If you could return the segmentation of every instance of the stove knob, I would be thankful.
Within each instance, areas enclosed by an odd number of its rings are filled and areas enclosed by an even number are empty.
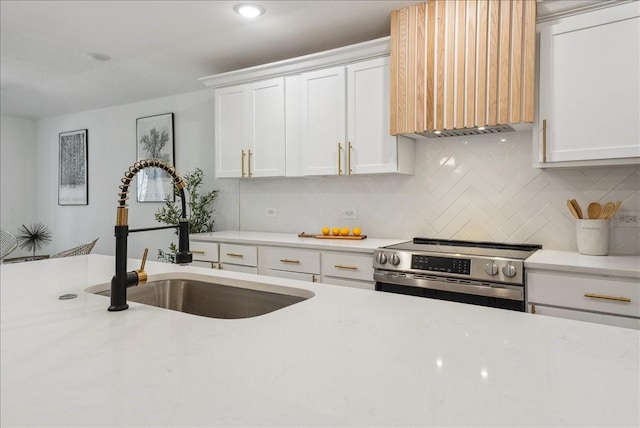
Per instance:
[[[376,261],[380,264],[382,265],[386,263],[387,261],[387,256],[383,253],[378,253],[376,256]]]
[[[509,263],[508,264],[502,267],[502,271],[506,278],[507,277],[514,277],[516,274],[516,268],[513,264]]]
[[[497,274],[498,272],[498,267],[496,263],[492,261],[487,263],[486,262],[484,269],[485,273],[492,276]]]
[[[400,261],[400,259],[398,255],[394,253],[395,254],[391,254],[389,262],[393,265],[395,266],[399,265]]]

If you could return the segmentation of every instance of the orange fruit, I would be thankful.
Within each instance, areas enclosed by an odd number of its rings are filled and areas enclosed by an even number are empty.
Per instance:
[[[326,226],[322,228],[322,234],[325,235],[325,236],[330,234],[330,230],[328,226],[327,228]]]
[[[340,234],[340,229],[336,227],[335,226],[332,230],[332,234],[335,236],[341,235]]]
[[[347,227],[343,227],[340,231],[340,235],[344,236],[348,236],[350,232],[350,229]]]
[[[353,230],[353,235],[356,236],[360,236],[361,234],[361,229],[359,227],[355,227]]]

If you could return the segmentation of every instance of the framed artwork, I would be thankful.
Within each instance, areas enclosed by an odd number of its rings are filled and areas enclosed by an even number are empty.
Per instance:
[[[88,205],[88,129],[59,133],[59,171],[58,194],[58,205]]]
[[[150,159],[160,159],[174,166],[174,146],[173,113],[137,118],[137,160]],[[173,183],[169,173],[159,168],[145,168],[137,173],[137,202],[164,202],[167,196],[174,198]]]

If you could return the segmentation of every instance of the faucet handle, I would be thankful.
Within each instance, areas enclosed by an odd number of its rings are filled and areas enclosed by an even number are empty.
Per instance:
[[[148,248],[145,248],[143,255],[141,264],[140,269],[136,270],[135,272],[137,273],[138,277],[138,284],[142,284],[146,282],[147,280],[147,274],[144,270],[148,254]]]

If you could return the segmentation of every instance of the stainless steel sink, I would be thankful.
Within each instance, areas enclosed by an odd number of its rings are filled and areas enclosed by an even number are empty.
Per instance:
[[[234,319],[254,317],[275,311],[308,299],[314,296],[313,292],[307,290],[245,281],[232,281],[226,278],[221,278],[222,282],[235,282],[234,286],[221,284],[219,279],[206,276],[190,275],[190,278],[170,278],[154,280],[142,285],[128,288],[127,293],[127,300],[129,301],[211,318]],[[85,291],[104,296],[110,296],[110,288],[105,289],[107,283],[100,286],[91,287]]]

